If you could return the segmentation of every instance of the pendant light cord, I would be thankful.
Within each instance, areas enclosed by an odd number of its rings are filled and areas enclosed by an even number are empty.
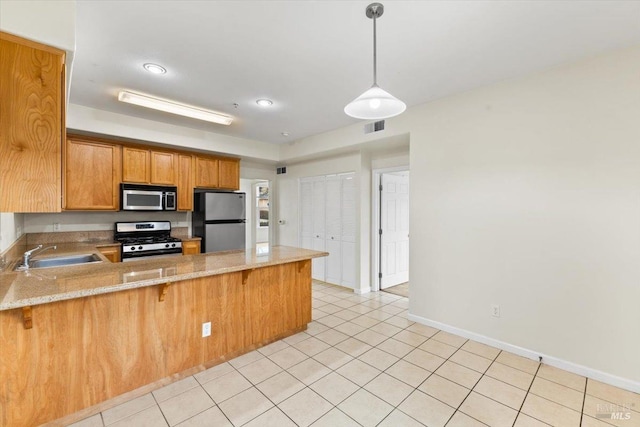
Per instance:
[[[376,28],[377,10],[374,9],[373,14],[373,85],[377,87],[377,43]]]

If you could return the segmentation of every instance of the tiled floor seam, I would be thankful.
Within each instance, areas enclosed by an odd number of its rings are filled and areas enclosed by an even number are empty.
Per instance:
[[[154,400],[157,407],[166,423],[167,426],[171,426],[171,425],[165,415],[164,412],[160,406],[160,403],[152,391],[150,394]],[[182,393],[180,393],[175,396],[181,395]],[[186,392],[187,391],[183,391],[183,393]]]
[[[480,377],[469,390],[469,391],[465,397],[455,409],[454,413],[451,415],[445,424],[445,427],[455,415],[458,412],[462,413],[471,418],[481,423],[487,425],[474,417],[460,410],[461,407],[464,403],[469,397],[477,385],[484,376],[486,374],[482,373]],[[441,366],[448,361],[459,351],[463,349],[462,348],[469,340],[468,338],[460,347],[445,360]],[[454,361],[450,362],[466,368],[471,369],[463,365],[458,364]],[[495,363],[495,358],[485,371],[485,372],[490,368],[493,363]],[[462,387],[466,388],[467,387],[459,383]],[[455,382],[455,381],[448,379],[450,381]],[[474,372],[479,372],[477,371],[474,370]]]
[[[536,371],[533,375],[533,379],[531,381],[527,390],[524,398],[521,404],[515,419],[512,427],[515,426],[516,421],[517,423],[518,418],[522,412],[522,409],[527,398],[527,397],[530,393],[531,387],[532,387],[536,377],[542,365],[540,362],[537,367]],[[530,415],[526,414],[523,415],[525,415],[535,419],[536,420],[544,424],[548,424]],[[502,349],[498,355],[498,358],[501,353],[502,353]]]

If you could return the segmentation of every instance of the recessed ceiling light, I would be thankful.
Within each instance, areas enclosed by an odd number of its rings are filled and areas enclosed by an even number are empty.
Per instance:
[[[120,91],[118,97],[119,101],[154,109],[174,114],[225,125],[229,125],[233,121],[233,117],[228,116],[209,110],[183,104],[173,101],[154,97],[147,95],[126,91]]]
[[[285,137],[287,137],[291,134],[290,133],[285,131],[286,132],[282,132],[281,135]]]
[[[163,67],[159,65],[151,63],[145,63],[143,66],[146,70],[154,74],[165,74],[167,70]]]
[[[266,107],[273,105],[273,101],[272,101],[268,99],[258,99],[256,102],[259,106]]]

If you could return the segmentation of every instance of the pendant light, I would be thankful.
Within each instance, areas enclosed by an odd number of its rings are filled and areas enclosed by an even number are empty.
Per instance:
[[[379,87],[377,84],[376,19],[382,16],[384,9],[383,5],[379,3],[373,3],[366,7],[366,16],[373,20],[373,83],[372,87],[350,103],[344,109],[345,113],[354,118],[370,120],[384,119],[396,116],[405,111],[406,107],[405,103],[396,98],[392,95]]]

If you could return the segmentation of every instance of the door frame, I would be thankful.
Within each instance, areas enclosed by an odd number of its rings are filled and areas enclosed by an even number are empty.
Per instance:
[[[371,214],[372,221],[371,226],[371,252],[372,256],[371,263],[371,292],[380,291],[380,280],[379,276],[380,262],[380,237],[379,233],[380,221],[380,212],[381,204],[379,187],[381,182],[381,174],[388,173],[410,171],[409,165],[390,167],[384,168],[372,169],[371,206],[372,211]]]

